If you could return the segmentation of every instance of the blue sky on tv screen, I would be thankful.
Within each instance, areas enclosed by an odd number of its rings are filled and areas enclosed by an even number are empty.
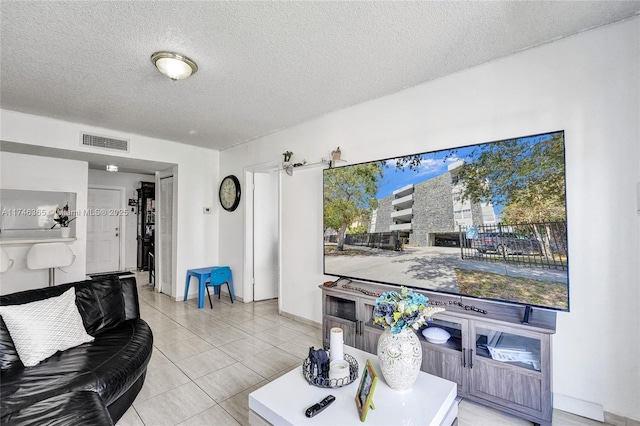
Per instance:
[[[406,165],[401,169],[396,168],[394,159],[387,160],[387,165],[384,169],[384,177],[379,183],[379,188],[375,198],[380,199],[389,196],[394,191],[407,185],[420,183],[441,175],[446,172],[449,165],[468,156],[475,147],[466,147],[449,150],[445,150],[423,154],[421,156],[422,160],[420,165],[416,170],[412,170]]]
[[[417,184],[441,175],[448,171],[448,166],[460,160],[471,161],[471,155],[474,149],[494,142],[426,153],[421,155],[421,163],[417,168],[411,169],[406,165],[401,168],[397,168],[394,158],[387,160],[383,178],[379,183],[378,191],[376,195],[377,200],[391,195],[396,190],[410,184]],[[516,139],[521,143],[532,145],[550,138],[552,133],[547,134],[521,138]],[[496,215],[500,215],[504,205],[494,203],[493,207]]]

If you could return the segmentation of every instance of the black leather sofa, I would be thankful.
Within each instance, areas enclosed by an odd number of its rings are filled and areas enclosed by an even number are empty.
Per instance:
[[[19,358],[5,324],[0,316],[0,424],[5,425],[41,425],[45,424],[66,425],[111,425],[118,421],[133,402],[142,387],[152,351],[153,337],[149,326],[141,319],[135,277],[131,275],[101,277],[96,279],[10,294],[0,297],[0,306],[22,304],[61,295],[73,286],[76,291],[76,305],[81,315],[87,333],[95,337],[94,341],[55,354],[35,366],[25,368]]]

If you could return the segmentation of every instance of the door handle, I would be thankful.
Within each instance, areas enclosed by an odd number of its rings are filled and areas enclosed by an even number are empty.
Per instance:
[[[469,361],[470,369],[474,368],[473,367],[473,363],[472,359],[473,355],[473,349],[470,349],[469,352],[470,352],[469,355]]]
[[[466,368],[466,348],[463,348],[462,351],[462,360],[463,368]]]

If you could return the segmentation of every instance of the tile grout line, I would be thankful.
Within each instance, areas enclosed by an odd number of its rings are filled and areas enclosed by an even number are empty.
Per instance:
[[[246,360],[239,360],[219,348],[233,343],[241,339],[231,341],[220,345],[216,345],[202,337],[201,332],[193,328],[192,321],[188,318],[192,315],[201,319],[209,318],[221,322],[237,331],[269,344],[271,343],[256,336],[260,331],[253,332],[241,329],[238,325],[259,319],[268,321],[277,327],[281,327],[286,331],[296,333],[293,337],[280,343],[283,344],[303,336],[309,336],[315,339],[317,331],[307,329],[308,325],[300,322],[300,327],[295,327],[295,320],[284,317],[283,321],[274,321],[273,316],[280,316],[274,303],[267,303],[259,305],[265,307],[256,313],[254,309],[248,309],[239,306],[240,310],[236,311],[238,317],[247,319],[230,323],[220,319],[218,315],[227,315],[219,312],[214,314],[199,309],[187,302],[180,311],[172,312],[173,316],[166,313],[162,309],[163,299],[168,296],[154,293],[152,298],[147,298],[144,292],[140,299],[144,306],[141,310],[141,318],[146,310],[147,315],[154,316],[159,314],[161,318],[171,321],[175,326],[161,332],[172,331],[180,328],[185,330],[219,350],[235,362],[229,365],[237,364],[244,369],[252,372],[262,379],[258,382],[227,397],[219,402],[212,397],[176,364],[180,360],[175,361],[167,356],[160,348],[154,345],[154,349],[164,356],[174,367],[188,378],[189,382],[174,387],[144,400],[145,401],[176,389],[191,382],[212,401],[214,405],[190,416],[178,423],[184,422],[216,406],[220,407],[226,414],[242,425],[243,419],[235,417],[233,413],[224,408],[222,404],[264,381],[270,382],[270,377],[279,377],[290,370],[295,364],[266,377],[244,363]],[[296,359],[301,359],[294,354],[275,345],[271,345],[271,348],[260,350],[246,359],[254,357],[266,351],[274,349],[287,354]],[[141,422],[146,426],[145,422],[137,409],[133,407],[135,413]],[[235,305],[221,301],[221,306],[230,307]],[[167,301],[171,301],[170,297]]]
[[[237,422],[241,425],[240,420],[233,416],[233,414],[226,410],[220,403],[232,398],[240,394],[255,385],[255,384],[244,389],[235,394],[230,396],[219,402],[210,396],[195,380],[191,379],[191,377],[187,376],[189,378],[190,382],[194,384],[199,389],[216,405],[214,406],[219,406],[222,410],[230,416]],[[232,357],[235,360],[234,364],[240,364],[244,367],[254,372],[263,379],[260,381],[269,380],[269,378],[262,375],[244,364],[239,360]],[[181,372],[186,375],[186,373],[171,359],[164,354],[160,348],[156,347],[154,348],[161,353]],[[181,423],[200,414],[205,411],[213,407],[210,407],[197,413],[185,419],[180,422]],[[160,311],[155,307],[150,305],[150,308],[158,312],[162,315],[165,315]],[[146,424],[140,415],[134,407],[134,410],[142,422],[146,425]],[[167,390],[162,393],[168,392],[177,388],[184,385],[184,384]],[[202,339],[203,338],[194,332],[196,336]],[[186,327],[178,323],[177,324],[181,327],[186,328]],[[238,330],[243,331],[232,325],[230,325]],[[214,348],[218,348],[215,345]],[[157,394],[153,397],[158,396]],[[232,341],[228,343],[233,343]],[[167,318],[174,320],[168,317]],[[154,398],[152,397],[147,399]],[[261,351],[260,353],[265,351]],[[277,374],[282,372],[278,372]]]

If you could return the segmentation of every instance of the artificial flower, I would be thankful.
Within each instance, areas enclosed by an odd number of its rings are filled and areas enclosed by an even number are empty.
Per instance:
[[[402,286],[400,293],[393,291],[386,292],[376,299],[376,304],[373,314],[373,322],[391,330],[392,334],[396,334],[407,328],[411,328],[415,330],[426,324],[429,318],[436,313],[446,310],[440,307],[433,307],[428,305],[428,298],[421,294],[411,291]]]

